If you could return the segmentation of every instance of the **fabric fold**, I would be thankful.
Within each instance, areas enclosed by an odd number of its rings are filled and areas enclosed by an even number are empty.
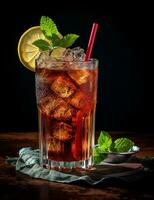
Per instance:
[[[138,162],[134,162],[133,157],[133,162],[118,164],[113,164],[103,163],[103,162],[99,165],[95,166],[92,170],[85,171],[85,170],[78,172],[69,172],[67,173],[54,170],[47,169],[40,166],[39,163],[39,150],[37,149],[34,150],[30,147],[25,147],[27,148],[22,148],[19,152],[19,157],[17,158],[7,158],[7,162],[13,165],[15,165],[17,171],[30,176],[31,177],[36,178],[63,183],[71,183],[80,182],[82,181],[88,184],[92,185],[96,185],[101,184],[107,180],[114,179],[121,180],[119,181],[129,182],[129,183],[141,180],[143,178],[145,170],[143,165],[142,164]]]

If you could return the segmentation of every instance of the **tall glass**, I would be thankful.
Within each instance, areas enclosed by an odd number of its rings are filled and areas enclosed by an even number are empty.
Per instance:
[[[64,168],[90,168],[93,164],[93,155],[95,132],[95,115],[97,91],[98,67],[98,60],[94,59],[82,62],[54,61],[50,59],[43,58],[43,55],[36,60],[36,94],[39,117],[40,153],[40,165],[50,169],[56,169],[60,170]]]

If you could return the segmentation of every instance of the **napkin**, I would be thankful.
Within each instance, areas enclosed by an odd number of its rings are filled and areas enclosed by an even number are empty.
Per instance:
[[[34,178],[63,183],[76,183],[83,182],[87,184],[92,185],[104,184],[110,181],[111,182],[118,182],[133,183],[142,180],[149,169],[148,168],[148,167],[143,165],[143,159],[141,159],[133,157],[130,161],[126,163],[116,164],[111,164],[103,162],[100,164],[95,166],[90,170],[85,170],[66,172],[58,171],[44,168],[40,166],[39,161],[39,150],[37,149],[33,149],[30,147],[25,147],[27,148],[22,148],[19,152],[19,157],[13,158],[7,158],[7,162],[15,166],[17,171],[19,172],[27,175]],[[151,161],[151,163],[154,163],[154,157]],[[145,160],[146,162],[146,157]]]

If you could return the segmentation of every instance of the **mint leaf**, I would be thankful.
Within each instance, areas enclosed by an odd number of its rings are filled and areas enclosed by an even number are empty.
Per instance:
[[[52,34],[51,41],[52,39],[52,44],[53,48],[60,46],[61,45],[59,45],[61,40],[56,34]]]
[[[101,131],[100,135],[98,139],[98,143],[101,153],[106,152],[108,152],[112,143],[112,139],[110,135],[108,135],[110,134],[104,131]]]
[[[113,141],[111,145],[109,148],[109,152],[115,152],[116,150],[115,149],[115,145]]]
[[[80,35],[72,34],[68,34],[66,35],[61,39],[58,41],[57,40],[56,46],[58,46],[66,48],[72,46],[72,45],[76,40],[79,36]]]
[[[94,150],[94,156],[99,156],[100,152],[101,154],[99,147],[95,147]]]
[[[116,139],[113,143],[113,141],[109,133],[105,131],[101,131],[98,140],[98,145],[94,147],[94,163],[97,164],[98,164],[102,161],[108,156],[107,152],[127,152],[134,146],[134,142],[131,140],[127,138],[120,138]]]
[[[34,45],[43,51],[50,50],[50,45],[47,41],[40,39],[35,41],[32,43]]]
[[[79,36],[75,34],[67,34],[67,35],[60,39],[56,34],[52,34],[51,41],[52,39],[52,44],[53,48],[60,47],[62,47],[66,48],[71,46]]]
[[[134,142],[127,138],[119,138],[115,140],[114,143],[114,151],[119,152],[128,152],[130,148],[131,149],[134,145]]]
[[[46,16],[42,16],[40,20],[40,25],[41,29],[44,34],[46,38],[51,39],[52,34],[59,34],[58,30],[56,25],[52,19]]]
[[[99,164],[102,160],[102,158],[100,152],[99,147],[95,147],[94,150],[94,164]]]
[[[102,161],[108,156],[106,155],[101,153],[100,148],[99,147],[95,147],[94,150],[94,164],[98,164]]]
[[[99,164],[103,159],[101,155],[101,154],[97,156],[94,156],[94,164]]]

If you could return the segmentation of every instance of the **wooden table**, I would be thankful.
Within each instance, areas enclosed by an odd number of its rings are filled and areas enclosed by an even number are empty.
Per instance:
[[[102,187],[97,187],[65,184],[50,182],[43,180],[34,179],[28,176],[16,172],[14,167],[9,165],[5,161],[6,156],[17,156],[17,153],[20,148],[30,146],[34,148],[38,148],[38,133],[32,132],[24,133],[0,133],[0,200],[19,200],[17,199],[25,200],[47,200],[51,199],[55,200],[60,199],[74,200],[78,199],[82,200],[93,199],[94,200],[101,199],[154,199],[154,186],[147,181],[146,185],[144,184],[139,185],[138,187],[121,185],[110,185]],[[126,133],[122,133],[110,132],[114,138],[125,136],[135,141],[136,144],[141,147],[141,151],[136,155],[139,157],[150,156],[154,156],[154,145],[153,147],[154,134]]]

